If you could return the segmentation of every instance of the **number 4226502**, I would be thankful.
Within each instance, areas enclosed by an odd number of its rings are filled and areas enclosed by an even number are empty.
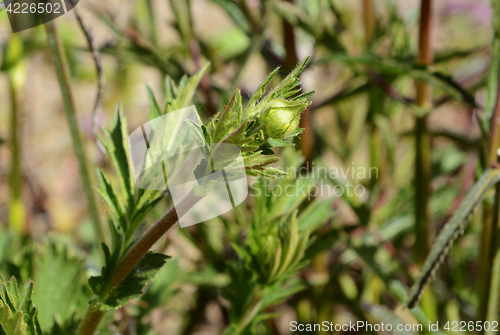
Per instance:
[[[470,331],[482,331],[483,329],[486,331],[494,331],[498,332],[498,322],[496,321],[491,322],[487,321],[483,322],[484,321],[477,321],[475,322],[471,321],[467,322],[463,321],[460,322],[456,321],[451,321],[453,322],[448,321],[445,326],[444,329],[448,331],[452,331],[455,332],[460,331],[462,332],[467,330]]]
[[[38,13],[40,14],[44,13],[48,13],[61,14],[60,9],[61,11],[61,4],[59,3],[51,4],[53,3],[39,3],[37,4],[33,3],[29,4],[25,3],[23,4],[17,3],[13,4],[11,3],[7,6],[6,11],[10,13],[21,14],[29,14],[29,13],[33,14]]]

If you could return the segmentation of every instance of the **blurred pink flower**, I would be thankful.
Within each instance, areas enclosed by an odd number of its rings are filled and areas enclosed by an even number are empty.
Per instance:
[[[440,14],[444,16],[450,16],[456,14],[461,14],[465,13],[471,16],[475,20],[479,23],[486,25],[489,25],[491,21],[491,9],[488,2],[482,2],[475,0],[466,0],[464,1],[454,1],[446,3],[445,5],[441,7]]]

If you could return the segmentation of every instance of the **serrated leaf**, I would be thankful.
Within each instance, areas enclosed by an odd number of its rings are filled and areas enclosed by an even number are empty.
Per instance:
[[[37,309],[33,304],[32,300],[33,290],[33,282],[29,281],[25,286],[23,292],[19,291],[15,278],[11,278],[9,282],[4,282],[0,275],[0,284],[1,288],[0,299],[0,335],[42,335],[40,327],[38,323],[37,314]],[[18,302],[16,306],[13,305],[14,302]]]
[[[103,173],[101,169],[98,169],[97,172],[99,183],[99,188],[97,192],[100,195],[110,208],[111,214],[114,218],[120,225],[122,227],[123,231],[127,231],[127,222],[125,216],[123,212],[121,203],[120,203],[112,185],[108,180]]]
[[[288,177],[289,175],[288,173],[280,169],[272,167],[266,167],[261,169],[255,170],[249,170],[259,175],[268,178]]]
[[[23,314],[22,312],[13,314],[10,308],[6,305],[0,300],[0,335],[27,335],[27,325],[24,321]]]
[[[210,155],[209,149],[207,143],[205,139],[205,135],[202,128],[199,124],[194,121],[190,119],[187,119],[186,121],[188,125],[193,131],[193,137],[199,148],[203,150],[204,157],[208,159]]]
[[[172,103],[176,96],[177,89],[175,83],[171,78],[170,76],[167,76],[165,82],[166,89],[165,108],[165,112],[166,114],[167,106]]]
[[[130,221],[130,226],[126,234],[126,241],[129,241],[133,234],[149,213],[151,213],[153,210],[165,197],[161,196],[153,200],[147,200],[135,209],[134,215],[132,217]]]
[[[152,90],[149,86],[146,86],[148,96],[149,106],[148,116],[149,120],[151,120],[160,116],[163,114]]]
[[[277,157],[272,157],[262,156],[260,151],[257,151],[251,155],[243,157],[243,160],[245,168],[249,170],[253,170],[258,168],[262,168],[268,165],[272,164],[276,162],[281,158]]]
[[[444,259],[450,247],[457,238],[460,232],[464,230],[468,222],[468,219],[474,209],[484,198],[491,187],[500,181],[500,169],[488,169],[478,181],[474,185],[465,198],[457,210],[441,231],[431,249],[430,253],[426,259],[421,271],[421,275],[411,288],[408,294],[407,301],[407,306],[411,309],[416,307],[419,301],[425,287],[430,281]]]
[[[101,302],[100,309],[105,310],[114,309],[118,308],[127,302],[142,295],[145,285],[155,276],[158,271],[165,263],[169,256],[157,253],[148,252],[134,268],[130,274],[126,278],[123,283]]]
[[[56,240],[50,240],[45,243],[42,255],[37,263],[37,269],[36,276],[37,288],[34,292],[33,296],[33,300],[39,309],[39,318],[42,329],[46,332],[53,328],[55,318],[64,323],[70,318],[75,310],[78,301],[83,293],[83,287],[86,279],[83,265],[84,260],[76,256],[71,254],[67,247],[61,242]]]
[[[114,119],[109,131],[108,129],[104,130],[104,136],[99,136],[100,141],[104,146],[109,156],[110,156],[119,176],[120,182],[127,205],[128,210],[129,209],[133,208],[134,194],[133,180],[129,166],[129,162],[127,150],[127,130],[126,121],[121,110],[120,105],[118,105],[116,110]]]
[[[166,105],[165,113],[169,113],[176,110],[186,107],[192,104],[192,100],[200,81],[210,65],[210,63],[207,63],[197,73],[189,78],[186,75],[182,78],[177,88],[176,97],[171,102]]]
[[[279,69],[279,67],[278,67],[270,73],[266,79],[261,83],[250,99],[248,103],[249,106],[254,106],[260,99],[264,94],[268,85],[275,76],[277,73]],[[245,115],[243,116],[247,117],[251,115]]]
[[[224,110],[220,115],[218,119],[217,125],[214,131],[212,138],[213,143],[220,143],[224,138],[235,130],[240,124],[238,121],[238,110],[242,109],[241,102],[241,94],[240,90],[237,90],[228,104]]]

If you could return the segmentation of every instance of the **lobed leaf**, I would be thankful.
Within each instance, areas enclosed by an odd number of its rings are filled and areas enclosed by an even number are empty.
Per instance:
[[[160,116],[163,114],[161,109],[160,108],[158,103],[152,90],[149,86],[146,86],[148,96],[149,106],[148,119],[151,120]]]
[[[42,329],[47,333],[54,325],[55,318],[63,323],[69,320],[77,308],[78,299],[82,298],[82,293],[85,283],[84,260],[76,256],[71,254],[67,247],[60,241],[52,239],[45,243],[44,249],[41,257],[37,263],[37,273],[36,277],[38,289],[33,292],[33,300],[39,308],[38,316]],[[87,299],[84,295],[83,299]]]
[[[32,298],[33,292],[33,282],[29,281],[25,286],[22,295],[18,288],[16,279],[13,277],[6,283],[0,275],[0,335],[42,335],[37,316],[37,309],[33,304]]]
[[[127,302],[143,295],[143,290],[147,283],[147,282],[151,280],[165,263],[169,256],[157,253],[148,252],[134,268],[130,274],[126,278],[109,296],[101,297],[103,298],[100,302],[100,310],[106,310],[115,309],[120,307]],[[102,286],[100,286],[99,292],[103,293]]]
[[[99,135],[99,139],[106,149],[107,153],[111,158],[118,174],[126,202],[129,209],[133,208],[134,194],[133,180],[129,166],[129,160],[127,150],[127,130],[126,121],[121,110],[120,105],[117,105],[115,117],[110,130],[106,129],[104,131],[104,135]]]

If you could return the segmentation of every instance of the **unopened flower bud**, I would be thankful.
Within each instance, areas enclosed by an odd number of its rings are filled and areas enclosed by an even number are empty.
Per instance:
[[[283,139],[289,136],[298,128],[300,120],[300,114],[306,107],[302,104],[281,99],[275,99],[269,103],[268,107],[270,107],[266,112],[262,118],[262,120],[265,124],[266,128],[266,132],[268,136],[274,139]]]

